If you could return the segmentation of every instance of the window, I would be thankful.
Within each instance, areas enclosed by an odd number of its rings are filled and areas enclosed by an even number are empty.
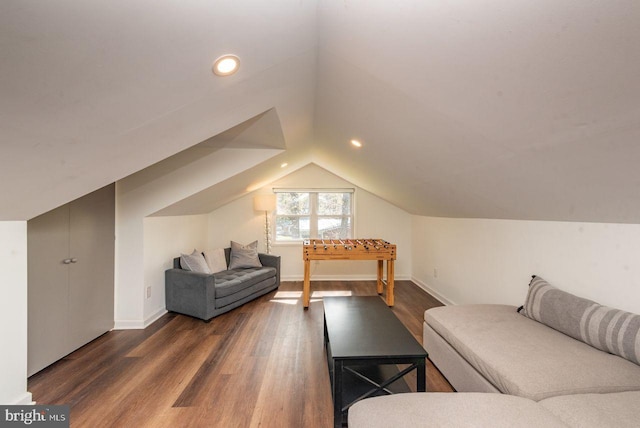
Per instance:
[[[275,230],[276,242],[284,242],[299,241],[310,238],[329,239],[345,239],[353,237],[353,189],[328,189],[326,190],[303,191],[297,190],[276,190],[277,202],[275,224]]]

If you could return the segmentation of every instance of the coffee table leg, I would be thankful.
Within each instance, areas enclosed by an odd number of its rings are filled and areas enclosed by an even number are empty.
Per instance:
[[[423,358],[422,361],[418,363],[417,370],[417,392],[426,392],[426,370],[425,361]]]
[[[334,360],[334,370],[333,374],[334,378],[333,387],[334,415],[334,428],[342,428],[342,399],[343,387],[342,383],[343,379],[343,360]]]

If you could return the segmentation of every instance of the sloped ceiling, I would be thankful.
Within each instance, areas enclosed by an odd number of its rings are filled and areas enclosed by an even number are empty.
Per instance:
[[[132,0],[128,2],[34,1],[7,1],[0,3],[0,115],[0,175],[6,184],[0,192],[0,220],[26,219],[149,166],[271,110],[277,114],[286,152],[209,190],[218,201],[230,200],[254,185],[275,180],[283,174],[280,163],[289,161],[297,167],[312,161],[415,215],[640,223],[640,84],[640,10],[634,1],[531,0],[482,2],[468,1],[445,2],[365,0],[182,2]],[[219,55],[231,52],[242,58],[239,74],[221,80],[210,73],[211,62]],[[352,137],[364,142],[359,151],[347,144]],[[185,202],[202,208],[197,195]],[[173,206],[167,212],[184,212],[184,206]]]
[[[318,84],[315,123],[318,160],[346,172],[345,177],[413,213],[439,216],[616,222],[640,222],[640,104],[640,9],[634,1],[510,1],[478,2],[399,1],[364,1],[322,2],[319,11]],[[358,137],[366,144],[357,155],[343,142]]]
[[[210,138],[272,108],[277,110],[284,137],[291,148],[311,143],[315,85],[316,33],[316,6],[314,2],[241,0],[235,1],[173,1],[133,0],[124,2],[64,0],[54,2],[10,0],[0,2],[0,176],[5,184],[0,191],[0,220],[22,220],[30,218],[138,171]],[[231,52],[237,54],[243,63],[235,76],[217,79],[210,70],[216,57]]]

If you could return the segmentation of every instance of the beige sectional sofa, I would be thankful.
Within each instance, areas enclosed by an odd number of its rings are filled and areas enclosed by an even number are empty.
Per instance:
[[[457,391],[472,392],[499,392],[528,398],[537,401],[554,396],[572,394],[617,392],[640,389],[640,366],[621,357],[604,352],[518,313],[515,306],[497,305],[466,305],[441,307],[426,311],[423,329],[423,344],[430,358]]]
[[[637,428],[640,424],[640,391],[597,394],[582,394],[552,397],[537,402],[526,398],[503,394],[481,393],[412,393],[370,398],[357,403],[349,409],[349,428],[427,427],[440,428],[463,427],[510,428],[516,427],[539,428],[603,428],[607,427],[626,428]]]
[[[349,410],[349,427],[384,426],[379,413],[386,411],[398,418],[399,426],[416,425],[409,421],[421,414],[427,419],[417,426],[447,426],[464,426],[475,420],[474,426],[508,426],[520,418],[519,426],[640,426],[640,316],[600,305],[554,288],[540,277],[533,277],[525,303],[521,308],[505,305],[464,305],[433,308],[425,312],[423,331],[423,344],[433,362],[459,394],[408,394],[363,400]]]

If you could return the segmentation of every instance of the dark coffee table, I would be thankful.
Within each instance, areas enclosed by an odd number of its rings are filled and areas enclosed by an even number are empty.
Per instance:
[[[379,296],[368,297],[324,297],[324,338],[334,403],[334,427],[340,427],[351,405],[360,400],[368,397],[409,391],[402,378],[412,370],[417,369],[417,392],[426,391],[425,360],[428,354]],[[404,370],[398,371],[395,364],[410,364]]]

